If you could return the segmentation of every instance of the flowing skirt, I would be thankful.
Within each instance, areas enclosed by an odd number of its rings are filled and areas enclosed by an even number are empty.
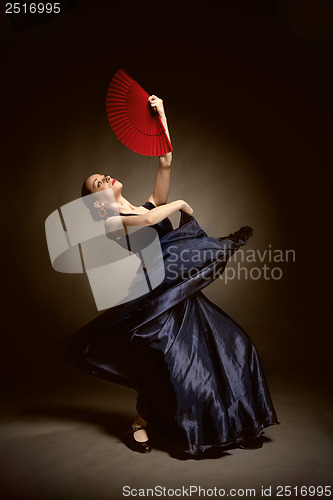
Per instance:
[[[265,427],[278,423],[257,351],[247,334],[226,314],[204,296],[201,290],[222,273],[230,256],[247,242],[252,230],[246,227],[224,238],[209,238],[193,217],[183,213],[179,227],[160,238],[166,273],[162,284],[146,296],[125,305],[115,307],[103,314],[79,331],[75,338],[73,357],[76,364],[93,374],[138,390],[137,412],[146,420],[154,423],[172,436],[174,448],[189,456],[200,457],[209,450],[217,448],[221,450],[237,446],[240,441],[261,436]]]

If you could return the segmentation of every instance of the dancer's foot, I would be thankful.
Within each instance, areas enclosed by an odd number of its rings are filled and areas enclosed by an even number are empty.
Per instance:
[[[131,438],[129,445],[130,443],[130,448],[134,451],[141,453],[147,453],[151,452],[151,447],[145,428],[141,427],[132,427]],[[139,439],[143,439],[146,438],[144,441],[139,440]]]
[[[147,423],[139,414],[133,420],[131,425],[132,427],[131,433],[130,448],[134,451],[141,453],[148,453],[151,451],[151,447],[147,433],[146,429]]]
[[[132,423],[132,432],[134,439],[138,442],[144,442],[148,441],[148,437],[147,433],[146,428],[145,426],[139,426]]]
[[[217,238],[221,241],[228,239],[232,241],[237,244],[247,244],[248,239],[252,236],[253,236],[253,230],[251,227],[247,226],[242,226],[239,230],[234,233],[232,233],[228,236],[227,237],[223,237]]]
[[[258,449],[263,447],[263,440],[261,436],[258,436],[260,437],[246,439],[239,442],[238,444],[240,448],[245,449]]]

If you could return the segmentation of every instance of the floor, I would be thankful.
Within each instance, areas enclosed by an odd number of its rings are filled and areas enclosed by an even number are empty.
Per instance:
[[[180,460],[173,458],[163,449],[155,449],[148,455],[135,454],[123,444],[124,432],[133,413],[136,395],[132,390],[111,384],[82,373],[74,372],[72,376],[72,385],[35,391],[33,395],[26,392],[18,400],[10,402],[3,413],[0,441],[1,479],[1,499],[106,500],[137,496],[163,497],[180,496],[193,498],[231,496],[289,496],[289,485],[292,497],[315,494],[320,496],[321,488],[332,484],[332,406],[327,401],[326,395],[299,382],[270,383],[272,395],[281,424],[267,429],[266,440],[261,450],[233,450],[216,459],[196,460]]]

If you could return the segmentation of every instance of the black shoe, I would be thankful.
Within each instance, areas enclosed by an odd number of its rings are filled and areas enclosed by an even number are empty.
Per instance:
[[[234,233],[229,234],[229,236],[225,237],[223,237],[217,238],[221,241],[228,239],[235,243],[236,244],[246,245],[248,240],[252,235],[253,237],[253,230],[251,227],[247,226],[242,226],[239,230]]]
[[[131,431],[129,431],[130,435],[130,439],[129,446],[132,451],[135,451],[139,453],[143,453],[146,454],[151,452],[151,446],[149,440],[142,442],[137,441],[134,437],[135,432],[139,430],[145,429],[145,427],[140,426],[138,427],[133,427]]]
[[[259,449],[263,447],[263,441],[262,437],[258,436],[260,437],[246,439],[239,442],[238,445],[240,448],[245,449],[253,450],[255,449]]]

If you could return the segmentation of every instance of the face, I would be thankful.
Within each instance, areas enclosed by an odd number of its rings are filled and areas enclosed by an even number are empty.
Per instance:
[[[112,189],[115,196],[121,191],[122,185],[120,182],[106,174],[93,174],[87,178],[86,183],[87,188],[89,189],[91,193],[102,191],[106,189]]]

